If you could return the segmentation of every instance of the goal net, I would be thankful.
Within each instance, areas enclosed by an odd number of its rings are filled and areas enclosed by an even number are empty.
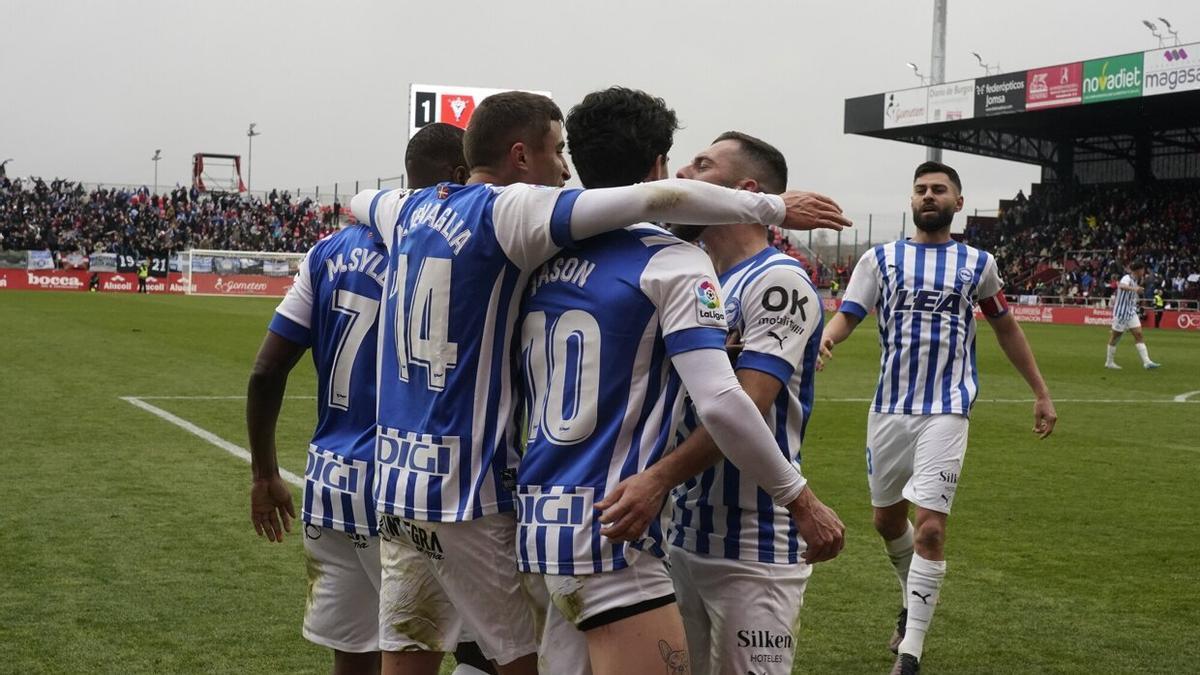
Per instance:
[[[265,296],[284,296],[290,287],[304,257],[304,253],[292,253],[188,249],[181,253],[180,266],[185,292],[190,295]]]

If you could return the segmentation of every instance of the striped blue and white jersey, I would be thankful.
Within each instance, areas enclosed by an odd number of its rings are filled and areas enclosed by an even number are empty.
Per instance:
[[[975,350],[974,305],[1001,292],[1003,286],[994,257],[982,250],[954,241],[933,245],[915,243],[909,240],[874,246],[860,258],[847,285],[840,311],[862,319],[872,307],[877,311],[881,352],[879,382],[871,409],[876,413],[968,415],[978,392]]]
[[[580,190],[561,190],[518,184],[508,186],[443,184],[411,193],[370,191],[355,198],[354,205],[370,204],[355,216],[378,227],[388,245],[388,286],[382,309],[379,354],[379,388],[375,494],[379,511],[412,519],[443,522],[469,520],[512,509],[518,456],[513,440],[514,387],[510,368],[513,327],[528,274],[570,241],[570,212]]]
[[[1126,322],[1137,316],[1139,299],[1137,291],[1121,289],[1118,285],[1113,301],[1112,307],[1113,319],[1117,322]],[[1129,273],[1120,278],[1120,285],[1132,287],[1139,285]]]
[[[751,369],[766,373],[781,381],[781,389],[765,415],[782,453],[799,467],[802,441],[812,410],[817,357],[824,320],[821,299],[800,263],[770,246],[721,274],[719,282],[725,294],[730,339],[743,345],[734,369]],[[805,547],[786,509],[775,505],[769,495],[741,473],[731,461],[724,460],[673,490],[670,543],[700,555],[769,563],[797,563]],[[683,433],[689,433],[699,425],[693,408],[685,416]]]
[[[593,505],[624,479],[657,461],[673,445],[684,402],[680,379],[671,366],[671,356],[696,349],[724,349],[725,321],[715,274],[707,255],[655,225],[640,225],[589,239],[584,247],[562,252],[532,276],[521,311],[519,358],[524,390],[523,420],[527,441],[518,476],[518,512],[517,563],[522,571],[561,575],[582,575],[626,568],[625,545],[602,536]],[[634,544],[639,549],[664,556],[662,526],[656,521],[645,539]]]
[[[317,425],[308,450],[301,518],[304,522],[359,534],[377,535],[376,509],[371,492],[374,469],[375,431],[377,317],[384,284],[387,252],[378,236],[365,226],[354,224],[317,243],[307,254],[289,291],[279,305],[268,329],[291,342],[311,347],[317,378]]]

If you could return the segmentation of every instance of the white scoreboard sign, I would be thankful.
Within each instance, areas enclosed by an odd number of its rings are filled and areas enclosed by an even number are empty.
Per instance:
[[[422,127],[431,123],[440,122],[452,124],[461,128],[466,127],[477,105],[485,98],[494,94],[513,90],[489,88],[414,84],[410,86],[409,133],[410,138]],[[550,97],[550,91],[521,90]]]

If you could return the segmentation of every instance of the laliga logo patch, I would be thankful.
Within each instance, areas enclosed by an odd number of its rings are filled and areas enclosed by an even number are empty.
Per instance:
[[[709,309],[716,309],[720,307],[720,301],[718,292],[715,285],[709,280],[703,280],[697,287],[696,291],[698,299],[701,305]]]
[[[704,279],[696,285],[698,321],[701,325],[723,327],[725,323],[725,314],[721,307],[721,302],[716,284],[708,279]]]
[[[957,273],[958,280],[964,283],[971,283],[974,279],[974,272],[967,268],[960,268]]]

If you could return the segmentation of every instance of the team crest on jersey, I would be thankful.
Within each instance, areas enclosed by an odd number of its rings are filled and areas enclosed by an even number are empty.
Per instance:
[[[975,277],[974,273],[971,269],[965,268],[960,268],[957,272],[957,278],[963,283],[969,283],[973,281]]]
[[[725,313],[727,324],[731,328],[738,326],[741,319],[741,315],[740,301],[737,297],[733,297],[728,300],[725,309]]]
[[[439,184],[437,187],[437,198],[441,200],[447,199],[450,193],[449,185],[443,184]]]
[[[697,299],[698,324],[713,326],[722,326],[725,322],[725,313],[722,308],[717,285],[711,279],[703,279],[697,285],[695,291]]]

